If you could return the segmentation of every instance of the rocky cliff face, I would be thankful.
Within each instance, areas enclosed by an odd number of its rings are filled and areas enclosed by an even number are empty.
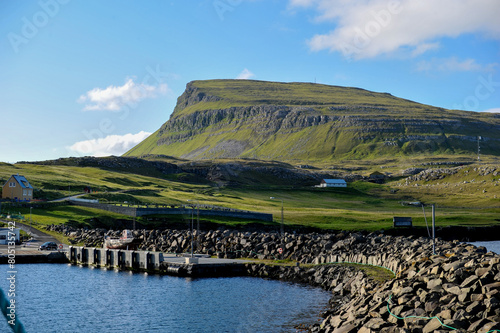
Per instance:
[[[221,98],[216,96],[208,95],[197,87],[192,81],[186,85],[186,89],[182,95],[178,97],[176,106],[174,110],[173,114],[175,114],[190,106],[194,105],[201,102],[215,102],[221,100]]]
[[[383,94],[361,92],[353,88],[347,96],[344,87],[341,93],[336,87],[321,86],[313,91],[303,91],[302,84],[292,83],[273,94],[267,91],[275,88],[271,83],[253,82],[244,90],[240,81],[237,92],[229,79],[222,89],[211,89],[210,81],[188,83],[186,90],[178,99],[177,105],[170,119],[151,137],[126,154],[136,156],[152,153],[159,153],[191,159],[248,157],[261,159],[290,160],[326,160],[339,157],[360,158],[384,155],[431,153],[471,153],[477,151],[477,138],[481,135],[481,151],[485,154],[500,154],[500,119],[492,114],[481,114],[473,112],[452,111],[407,101]],[[258,94],[268,94],[259,99]],[[214,80],[214,86],[221,83]]]

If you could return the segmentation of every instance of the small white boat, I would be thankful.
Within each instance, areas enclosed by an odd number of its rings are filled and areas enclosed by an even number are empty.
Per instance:
[[[104,242],[103,244],[103,248],[112,249],[131,249],[137,247],[137,243],[134,237],[133,236],[132,232],[133,231],[125,229],[127,230],[123,230],[122,235],[119,237],[115,237],[105,236]]]

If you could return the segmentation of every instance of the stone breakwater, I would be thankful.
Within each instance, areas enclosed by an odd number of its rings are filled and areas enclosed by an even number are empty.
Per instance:
[[[491,253],[487,253],[471,245],[461,244],[453,244],[453,246],[438,248],[438,255],[421,257],[414,261],[410,261],[397,275],[395,279],[388,281],[372,290],[365,288],[355,289],[349,302],[328,314],[317,332],[446,332],[453,328],[458,332],[487,332],[500,331],[500,289],[499,256]]]
[[[436,255],[432,255],[432,243],[428,238],[396,237],[372,233],[367,235],[355,233],[321,234],[317,233],[299,234],[286,234],[282,241],[277,233],[242,232],[229,230],[211,230],[197,235],[195,245],[197,252],[229,258],[246,257],[261,259],[276,259],[285,258],[299,262],[301,266],[273,266],[261,264],[247,264],[246,269],[248,275],[304,283],[332,290],[332,299],[321,324],[309,328],[313,332],[447,332],[453,329],[458,332],[500,332],[500,256],[487,251],[483,248],[457,242],[436,241]],[[181,253],[190,251],[191,240],[188,230],[136,230],[133,235],[142,240],[140,248],[144,250]],[[62,232],[76,242],[83,242],[88,246],[99,246],[104,235],[117,235],[120,231],[107,231],[103,229],[84,230],[61,226],[49,226],[51,230]],[[397,275],[394,279],[380,283],[354,267],[331,264],[338,262],[352,262],[386,267]],[[324,264],[315,266],[309,264]]]

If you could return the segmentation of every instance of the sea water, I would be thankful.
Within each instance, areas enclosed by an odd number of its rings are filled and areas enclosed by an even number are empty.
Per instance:
[[[497,254],[500,254],[500,241],[481,241],[477,242],[472,242],[470,243],[476,246],[484,246],[487,250],[493,252]]]
[[[331,294],[321,289],[277,281],[246,277],[196,279],[135,273],[75,266],[64,264],[26,264],[16,266],[15,294],[16,314],[28,332],[42,333],[48,332],[204,332],[294,332],[297,324],[311,324],[320,320],[319,314],[326,307]],[[6,294],[10,286],[7,280],[8,265],[0,265],[0,286]],[[0,332],[10,332],[7,321],[0,318]]]

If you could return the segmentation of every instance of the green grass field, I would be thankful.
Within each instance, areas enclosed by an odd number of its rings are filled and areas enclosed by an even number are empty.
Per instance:
[[[490,174],[482,176],[474,172],[475,166],[464,167],[458,172],[442,179],[422,182],[418,187],[413,183],[403,186],[400,178],[383,185],[360,181],[352,183],[346,189],[330,189],[284,185],[245,185],[234,187],[217,187],[208,183],[196,184],[177,181],[170,175],[160,178],[151,176],[86,167],[58,166],[46,166],[27,164],[1,164],[0,169],[0,178],[5,181],[10,174],[19,172],[27,177],[38,192],[52,198],[82,193],[85,186],[93,187],[94,193],[84,196],[110,203],[180,205],[192,204],[187,200],[196,200],[202,205],[212,205],[273,214],[276,224],[281,221],[281,200],[283,200],[285,224],[340,230],[363,230],[374,231],[391,228],[393,216],[411,216],[415,226],[426,226],[422,207],[402,205],[402,201],[419,200],[428,204],[435,203],[437,207],[437,226],[451,225],[474,226],[498,224],[500,215],[500,187],[498,183],[500,177]],[[43,209],[32,209],[32,221],[38,225],[69,223],[77,225],[95,226],[96,218],[100,227],[112,227],[116,220],[131,218],[126,216],[88,208],[69,206],[59,206]],[[29,220],[29,208],[11,208],[4,203],[2,213],[22,214]],[[212,218],[203,220],[233,226],[256,221],[248,221]],[[181,222],[189,220],[190,216],[167,216],[169,222]],[[426,215],[429,224],[431,220],[430,208],[427,206]],[[137,221],[147,224],[149,220],[145,218]],[[161,226],[156,221],[154,226]],[[269,198],[276,197],[276,201]]]

